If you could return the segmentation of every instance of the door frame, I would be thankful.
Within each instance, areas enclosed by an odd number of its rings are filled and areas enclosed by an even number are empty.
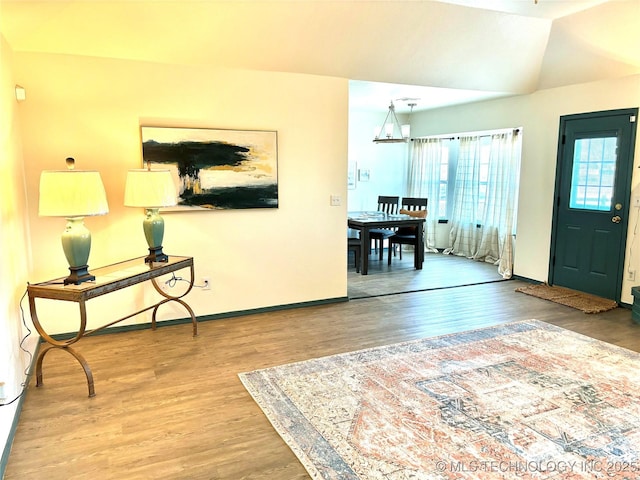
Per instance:
[[[558,215],[562,177],[561,161],[563,160],[564,142],[563,138],[567,121],[581,119],[579,120],[592,119],[616,115],[629,115],[631,123],[636,123],[636,127],[631,129],[631,136],[629,142],[629,159],[625,176],[626,180],[625,184],[621,186],[623,190],[623,197],[627,199],[626,203],[623,208],[622,229],[619,252],[615,300],[621,302],[622,285],[624,281],[625,261],[626,257],[629,217],[632,201],[631,194],[632,176],[633,172],[637,124],[638,118],[638,107],[576,114],[572,114],[560,116],[559,133],[558,133],[555,181],[553,207],[552,227],[548,275],[548,283],[553,286],[554,265],[557,243]],[[636,117],[632,122],[631,117]]]

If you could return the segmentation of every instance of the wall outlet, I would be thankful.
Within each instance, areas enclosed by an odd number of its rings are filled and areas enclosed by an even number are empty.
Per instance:
[[[340,206],[341,204],[341,199],[340,195],[331,195],[330,198],[330,205],[333,206]]]
[[[0,382],[0,404],[4,404],[6,401],[7,400],[5,396],[5,382]]]
[[[640,207],[640,196],[634,196],[633,199],[633,207]]]
[[[627,280],[631,281],[635,281],[636,274],[635,270],[628,270],[627,273]]]
[[[205,290],[210,290],[211,288],[210,278],[208,277],[203,277],[202,280],[202,285],[203,285],[202,289]]]

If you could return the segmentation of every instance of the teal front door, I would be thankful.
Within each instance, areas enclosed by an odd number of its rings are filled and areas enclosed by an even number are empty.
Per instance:
[[[560,131],[556,175],[556,185],[550,260],[549,283],[619,301],[624,273],[624,260],[628,219],[631,209],[631,180],[638,108],[564,116],[560,120]]]

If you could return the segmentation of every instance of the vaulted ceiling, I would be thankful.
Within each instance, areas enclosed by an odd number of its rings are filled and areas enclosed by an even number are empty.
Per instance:
[[[36,1],[30,0],[10,1],[0,0],[0,30],[14,51],[80,55],[177,64],[208,65],[343,77],[353,80],[353,102],[360,102],[385,109],[390,97],[374,99],[391,91],[399,98],[434,91],[441,102],[453,90],[452,103],[496,96],[525,94],[540,89],[640,73],[640,0],[527,0],[370,1],[366,0],[218,1],[212,0]],[[472,7],[481,3],[485,8]]]

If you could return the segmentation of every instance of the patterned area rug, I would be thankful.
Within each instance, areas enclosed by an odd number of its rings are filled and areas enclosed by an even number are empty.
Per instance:
[[[515,291],[523,293],[577,309],[587,313],[599,313],[614,309],[618,306],[617,302],[608,299],[558,286],[553,286],[543,283],[544,284],[529,285],[516,288]]]
[[[524,479],[640,479],[640,354],[534,320],[488,328],[349,353],[239,374],[241,380],[276,429],[314,479]]]

